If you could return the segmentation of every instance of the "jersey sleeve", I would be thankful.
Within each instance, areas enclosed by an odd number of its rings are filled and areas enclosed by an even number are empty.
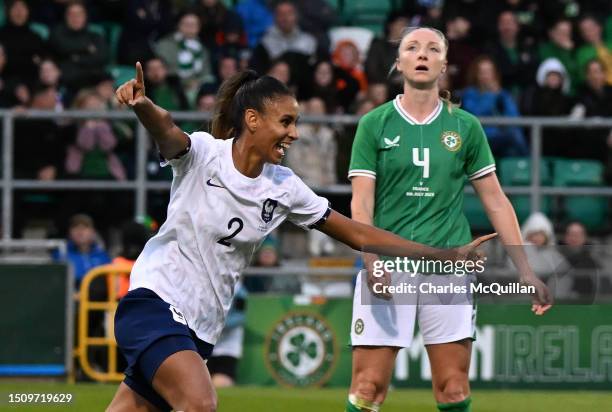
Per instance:
[[[375,136],[371,132],[367,117],[363,117],[359,122],[353,144],[348,176],[349,179],[356,176],[362,176],[376,179],[377,148]]]
[[[294,175],[295,183],[294,181],[291,206],[287,219],[294,224],[306,230],[311,229],[324,222],[330,214],[331,210],[329,201],[325,198],[317,195],[298,177]]]
[[[163,167],[171,165],[176,174],[180,175],[186,173],[195,166],[206,162],[207,157],[211,154],[213,147],[214,137],[206,132],[195,132],[191,134],[187,134],[189,141],[188,146],[185,153],[176,158],[167,160],[160,156],[160,165]]]
[[[476,179],[496,170],[495,161],[488,143],[487,138],[481,124],[476,118],[472,118],[470,130],[468,138],[468,143],[465,167],[465,172],[469,180]]]

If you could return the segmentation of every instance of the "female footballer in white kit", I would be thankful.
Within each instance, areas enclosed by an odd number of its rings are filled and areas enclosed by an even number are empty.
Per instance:
[[[216,411],[217,400],[205,362],[221,332],[238,278],[262,240],[286,219],[305,229],[316,228],[359,251],[370,245],[393,248],[398,255],[436,259],[477,259],[476,247],[494,235],[482,237],[462,247],[442,249],[424,246],[368,225],[355,222],[332,210],[325,198],[318,196],[287,168],[279,165],[286,151],[297,137],[298,102],[282,83],[268,76],[259,77],[252,71],[240,72],[221,85],[213,118],[212,133],[196,132],[188,136],[174,124],[168,112],[152,103],[145,95],[141,64],[136,63],[136,78],[125,83],[116,92],[118,101],[131,107],[156,142],[161,156],[174,169],[167,218],[156,236],[149,240],[134,266],[130,281],[130,292],[120,301],[115,318],[115,333],[118,344],[128,363],[126,375],[109,407],[108,411],[155,411],[159,410]]]
[[[361,118],[354,141],[349,171],[353,192],[351,206],[353,219],[385,229],[407,239],[437,247],[450,247],[463,244],[471,238],[468,221],[463,214],[463,194],[465,179],[469,179],[482,202],[489,218],[504,245],[522,245],[519,226],[512,206],[504,194],[495,175],[495,163],[481,125],[475,117],[440,98],[438,81],[446,69],[447,41],[440,31],[429,28],[408,28],[401,39],[394,68],[404,76],[404,93]],[[468,412],[471,404],[468,376],[472,341],[475,337],[475,309],[471,303],[461,304],[422,304],[430,298],[422,293],[413,304],[397,304],[397,296],[389,297],[394,316],[385,314],[385,306],[366,304],[362,301],[362,284],[371,282],[376,255],[366,254],[364,260],[368,269],[368,278],[362,283],[360,274],[354,298],[351,337],[353,352],[352,380],[346,412],[377,412],[386,396],[398,349],[411,346],[416,321],[423,338],[431,365],[433,393],[440,411]],[[535,286],[536,293],[532,310],[540,316],[550,307],[551,300],[547,287],[532,273],[521,247],[507,248],[524,283]],[[425,282],[440,282],[444,275],[419,276]]]

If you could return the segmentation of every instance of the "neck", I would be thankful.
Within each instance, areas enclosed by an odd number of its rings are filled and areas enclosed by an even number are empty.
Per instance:
[[[437,106],[439,103],[439,90],[437,86],[427,89],[417,89],[405,83],[404,88],[404,94],[401,100],[401,105],[405,111],[411,115],[415,119],[420,122],[429,116]]]
[[[232,160],[237,171],[250,178],[255,178],[261,174],[265,163],[261,156],[257,152],[249,137],[243,134],[241,137],[236,140],[232,146]]]

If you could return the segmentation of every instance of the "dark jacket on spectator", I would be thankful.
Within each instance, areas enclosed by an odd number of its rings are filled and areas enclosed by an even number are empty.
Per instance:
[[[27,23],[23,26],[16,26],[8,22],[0,29],[0,42],[4,47],[7,59],[7,63],[3,74],[9,77],[19,76],[21,80],[31,84],[38,75],[38,63],[45,53],[45,45],[42,39],[28,27]]]
[[[530,83],[534,77],[537,69],[538,62],[537,51],[520,42],[515,49],[507,49],[500,41],[496,41],[487,46],[486,51],[494,60],[502,78],[502,87],[516,95],[525,85]]]
[[[49,44],[52,52],[55,56],[62,72],[62,78],[66,84],[73,92],[76,89],[91,85],[105,72],[105,67],[109,62],[109,50],[104,38],[98,34],[88,31],[86,28],[78,31],[71,30],[64,24],[55,27],[50,35]]]

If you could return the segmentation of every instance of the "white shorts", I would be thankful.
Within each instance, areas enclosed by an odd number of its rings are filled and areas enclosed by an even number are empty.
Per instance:
[[[416,286],[417,293],[407,293],[401,296],[393,294],[391,300],[380,299],[372,294],[364,280],[362,295],[362,272],[365,277],[365,271],[359,272],[354,293],[351,329],[351,346],[380,346],[409,347],[413,340],[416,319],[425,345],[454,342],[466,338],[475,339],[476,308],[469,290],[469,283],[473,281],[474,276],[432,275],[418,275],[408,282]],[[442,297],[420,292],[420,283],[447,285],[452,282],[456,286],[467,286],[467,295],[446,295]],[[443,300],[445,304],[436,304]],[[398,279],[395,274],[392,279]],[[399,284],[401,280],[393,283]]]

